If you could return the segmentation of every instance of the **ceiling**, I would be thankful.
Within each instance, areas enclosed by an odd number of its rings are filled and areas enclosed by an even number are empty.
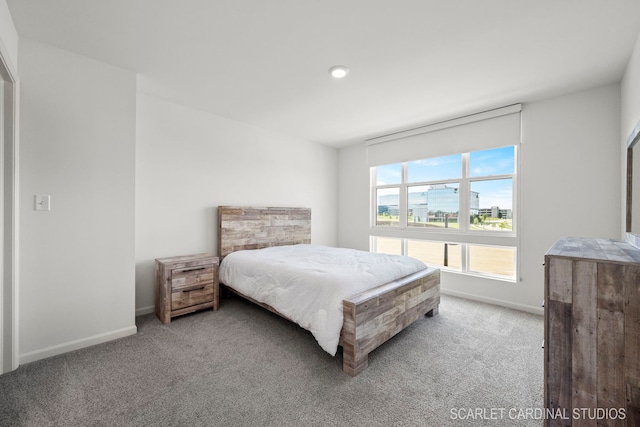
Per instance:
[[[453,117],[518,102],[526,102],[621,80],[640,30],[640,0],[184,0],[7,0],[18,35],[138,72],[138,91],[287,135],[339,148],[371,138]],[[336,63],[349,66],[350,72],[345,79],[333,80],[327,70]]]

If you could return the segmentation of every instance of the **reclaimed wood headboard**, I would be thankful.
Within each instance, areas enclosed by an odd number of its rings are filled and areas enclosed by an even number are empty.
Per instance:
[[[265,248],[266,247],[299,244],[309,244],[311,240],[311,208],[275,207],[254,207],[218,206],[218,256],[222,258],[230,253],[240,250]]]

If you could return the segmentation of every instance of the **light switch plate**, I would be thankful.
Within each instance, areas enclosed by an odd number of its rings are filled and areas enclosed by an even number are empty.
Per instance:
[[[51,200],[50,195],[35,195],[35,210],[38,211],[50,211],[51,209]]]

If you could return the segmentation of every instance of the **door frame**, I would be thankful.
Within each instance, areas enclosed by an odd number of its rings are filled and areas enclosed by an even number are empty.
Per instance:
[[[16,70],[9,61],[9,56],[2,42],[0,42],[0,101],[2,105],[0,109],[0,262],[0,277],[2,285],[0,289],[0,374],[17,369],[19,363],[18,350],[18,197],[18,176],[19,92],[19,83]]]

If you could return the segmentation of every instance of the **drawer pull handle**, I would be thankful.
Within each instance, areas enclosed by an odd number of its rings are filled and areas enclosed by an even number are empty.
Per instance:
[[[205,270],[205,267],[200,267],[202,268],[195,268],[187,270],[182,270],[183,273],[190,272],[194,271]]]
[[[205,286],[201,286],[203,287],[196,288],[194,289],[184,290],[181,292],[189,292],[194,291],[201,290],[205,288]]]

